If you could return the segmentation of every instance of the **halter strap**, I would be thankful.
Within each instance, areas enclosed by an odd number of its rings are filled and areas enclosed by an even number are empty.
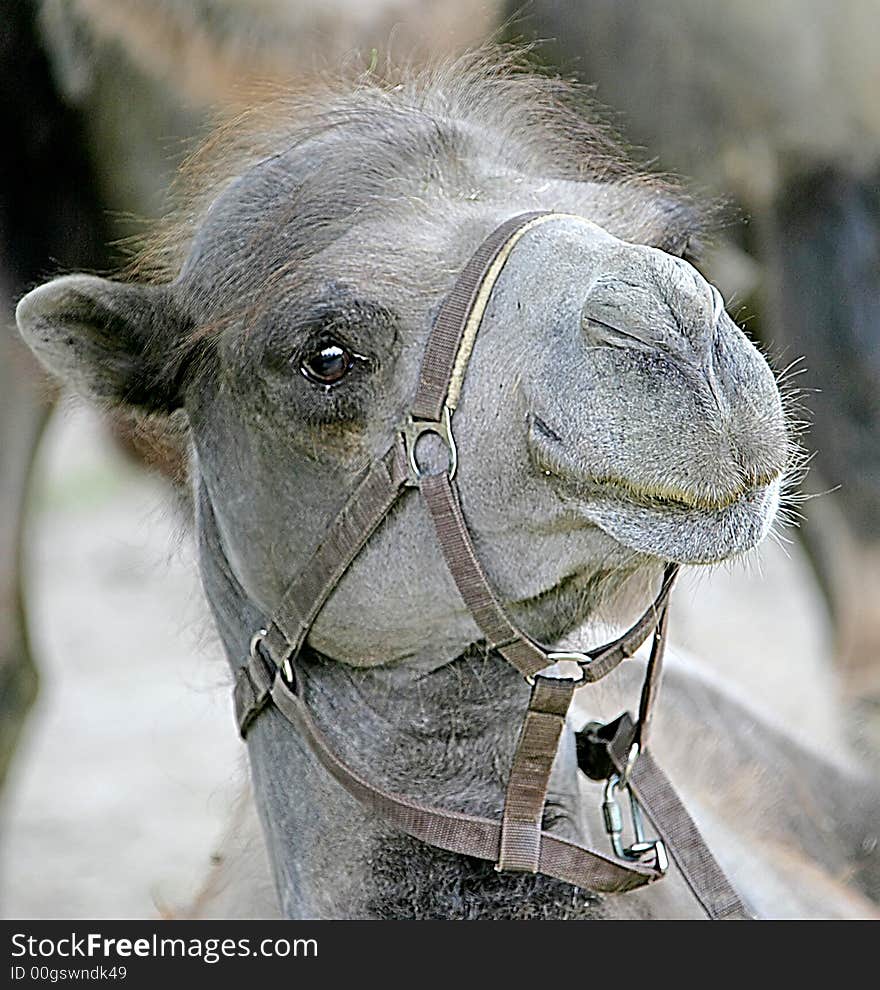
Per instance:
[[[451,423],[479,326],[493,288],[518,239],[535,226],[569,214],[530,212],[511,218],[493,231],[470,258],[442,305],[429,335],[411,416],[384,455],[372,464],[328,529],[327,535],[286,591],[266,627],[253,637],[250,660],[239,671],[234,692],[237,719],[243,737],[265,707],[273,702],[306,741],[321,764],[351,794],[397,828],[433,846],[496,862],[496,869],[545,874],[593,891],[623,891],[654,882],[666,873],[666,854],[662,840],[637,843],[613,857],[545,833],[542,822],[550,775],[574,690],[604,677],[635,652],[653,630],[655,638],[641,699],[638,724],[632,726],[624,759],[609,747],[605,762],[615,773],[618,787],[629,788],[636,779],[650,819],[665,836],[668,816],[651,809],[681,806],[667,780],[643,754],[662,664],[668,603],[679,565],[667,564],[658,596],[631,628],[613,642],[585,653],[550,651],[516,627],[495,596],[476,553],[454,482],[458,459]],[[424,498],[447,566],[465,603],[488,644],[528,680],[533,689],[508,779],[503,815],[500,822],[427,806],[370,784],[335,754],[296,692],[295,661],[322,607],[379,525],[408,488],[418,488]],[[691,869],[688,880],[710,917],[748,917],[747,911],[727,883],[720,914],[712,897],[699,895],[705,884],[718,886],[716,873]],[[446,471],[435,474],[422,470],[416,449],[425,432],[441,437],[449,453]],[[685,836],[700,860],[716,864],[689,818]],[[558,676],[560,660],[574,661],[576,677]]]
[[[324,538],[305,566],[287,588],[264,633],[263,646],[278,668],[287,668],[303,646],[309,632],[321,609],[351,564],[401,495],[408,476],[405,447],[400,437],[380,459],[374,462],[330,525]]]
[[[279,676],[272,681],[271,700],[307,743],[321,764],[346,791],[389,824],[419,840],[445,850],[494,862],[498,861],[503,842],[501,822],[426,805],[405,796],[377,787],[362,777],[334,752],[302,700]],[[648,865],[625,862],[542,831],[541,851],[535,871],[592,891],[608,892],[634,889],[658,879],[662,875]]]

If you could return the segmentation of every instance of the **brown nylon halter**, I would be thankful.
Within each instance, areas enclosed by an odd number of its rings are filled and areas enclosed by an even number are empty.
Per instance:
[[[532,227],[568,214],[533,212],[512,217],[492,232],[468,261],[439,311],[428,340],[411,416],[383,457],[374,462],[330,526],[323,541],[287,589],[266,628],[255,634],[249,660],[239,671],[234,692],[236,713],[242,737],[265,707],[272,701],[304,738],[323,767],[355,798],[395,827],[433,846],[494,862],[499,870],[539,873],[597,892],[627,891],[656,881],[667,872],[666,848],[709,918],[746,918],[750,916],[707,847],[664,774],[646,750],[649,721],[662,670],[668,603],[679,565],[667,565],[657,597],[629,630],[609,644],[583,653],[550,651],[515,627],[496,598],[476,554],[454,481],[458,464],[451,423],[474,341],[491,291],[517,241]],[[370,784],[335,754],[296,691],[295,661],[323,605],[390,509],[409,488],[418,488],[427,505],[443,555],[459,591],[491,650],[498,652],[528,680],[532,691],[508,781],[503,814],[500,822],[428,806]],[[590,775],[608,779],[603,811],[615,854],[605,854],[544,831],[543,818],[549,779],[574,690],[603,678],[634,653],[653,631],[654,639],[636,723],[627,714],[600,730],[590,727],[579,744],[592,748]],[[448,465],[442,473],[426,473],[419,463],[417,447],[424,433],[436,433],[447,447]],[[623,848],[618,792],[629,792],[637,841]],[[640,831],[642,809],[662,838],[646,841]]]

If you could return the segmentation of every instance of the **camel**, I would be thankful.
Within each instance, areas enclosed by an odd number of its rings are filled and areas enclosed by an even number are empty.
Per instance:
[[[769,363],[725,312],[720,295],[690,263],[700,246],[700,214],[681,191],[632,168],[568,88],[478,55],[380,82],[369,75],[238,121],[190,169],[194,192],[128,280],[66,275],[33,289],[17,306],[19,331],[48,369],[94,400],[168,419],[189,433],[194,520],[204,586],[233,674],[244,664],[252,641],[372,460],[388,449],[410,404],[431,322],[461,268],[490,231],[514,215],[538,209],[562,214],[522,235],[496,282],[480,325],[455,417],[462,508],[486,574],[516,624],[545,643],[601,642],[607,625],[624,623],[643,607],[667,562],[706,567],[751,551],[772,531],[799,452]],[[422,502],[405,498],[372,536],[322,608],[298,662],[299,691],[338,755],[377,785],[465,813],[498,816],[528,686],[485,642],[450,577]],[[875,829],[880,799],[841,744],[822,753],[758,715],[745,696],[723,690],[681,656],[669,666],[651,751],[668,764],[705,835],[747,902],[759,916],[872,916],[879,884]],[[253,789],[282,915],[293,918],[645,918],[698,916],[698,908],[677,873],[638,892],[599,895],[540,875],[496,871],[488,864],[430,847],[394,830],[337,784],[276,709],[268,708],[247,732]],[[578,770],[574,731],[585,714],[607,720],[634,698],[643,663],[635,658],[588,692],[568,722],[552,777],[544,827],[564,837],[605,842],[596,790]]]

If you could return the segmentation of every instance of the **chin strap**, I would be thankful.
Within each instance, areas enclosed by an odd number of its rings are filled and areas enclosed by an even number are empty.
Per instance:
[[[608,725],[591,724],[577,734],[578,765],[590,778],[606,781],[603,814],[611,842],[611,855],[559,837],[543,829],[543,812],[551,769],[572,696],[581,683],[538,675],[535,679],[509,777],[503,816],[500,821],[430,806],[372,784],[338,756],[296,691],[296,681],[289,682],[263,654],[259,640],[246,664],[240,669],[235,686],[235,707],[241,733],[244,737],[259,714],[272,703],[288,720],[327,772],[366,808],[394,828],[440,849],[494,862],[497,869],[543,874],[597,893],[622,893],[662,879],[668,868],[667,851],[708,917],[715,920],[743,920],[751,917],[705,843],[669,781],[640,740],[639,726],[627,712]],[[662,640],[655,640],[641,702],[655,692],[662,659]],[[619,800],[628,793],[635,841],[625,848],[622,843],[623,821]],[[661,838],[645,840],[642,811]]]
[[[261,659],[251,658],[237,680],[236,697],[246,701],[246,707],[239,710],[243,726],[247,727],[264,707],[273,703],[307,744],[324,769],[350,794],[366,808],[391,826],[419,840],[441,849],[497,863],[503,846],[503,822],[422,804],[408,797],[376,786],[364,778],[336,754],[295,689]],[[533,870],[591,891],[618,892],[635,889],[660,878],[663,873],[653,865],[621,860],[540,830],[537,861]],[[546,698],[547,716],[555,720],[561,730],[568,698]],[[539,801],[543,809],[543,794]]]
[[[657,597],[634,625],[615,641],[587,652],[549,650],[516,627],[497,600],[477,556],[455,486],[458,458],[451,423],[469,358],[490,293],[514,245],[526,231],[563,214],[531,213],[511,218],[492,233],[469,260],[439,312],[429,337],[411,417],[384,455],[373,463],[328,528],[324,539],[284,594],[266,627],[253,636],[249,661],[240,670],[235,687],[236,714],[243,737],[266,706],[273,703],[307,742],[320,764],[352,795],[393,826],[433,846],[494,862],[499,870],[540,873],[598,892],[626,891],[654,882],[666,874],[668,850],[710,918],[743,918],[749,916],[686,813],[668,781],[645,750],[662,668],[668,603],[679,565],[667,564]],[[531,684],[531,694],[510,773],[500,822],[424,805],[370,784],[335,754],[297,693],[296,661],[315,619],[344,574],[396,503],[409,489],[418,489],[426,504],[446,564],[487,645],[507,660]],[[543,830],[543,815],[551,771],[570,704],[576,689],[605,677],[644,642],[653,631],[655,635],[636,723],[627,714],[616,721],[613,734],[595,729],[580,740],[585,765],[600,769],[607,782],[603,808],[613,856],[555,836]],[[448,461],[445,471],[431,474],[419,464],[418,443],[426,433],[436,434],[446,446]],[[629,795],[635,841],[624,847],[619,794]],[[642,808],[661,837],[648,840],[644,835]]]

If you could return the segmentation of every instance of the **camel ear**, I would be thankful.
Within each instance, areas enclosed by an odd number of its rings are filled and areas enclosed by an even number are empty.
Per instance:
[[[668,253],[693,263],[700,259],[704,250],[703,239],[707,223],[711,223],[712,215],[708,206],[703,213],[691,200],[658,193],[650,204],[652,230],[648,238],[648,243]]]
[[[92,398],[115,404],[124,404],[155,412],[171,412],[181,404],[177,380],[170,357],[175,351],[174,345],[181,328],[173,315],[170,294],[165,287],[122,283],[87,275],[72,275],[58,278],[35,289],[19,301],[15,315],[20,333],[45,366],[75,389]]]

